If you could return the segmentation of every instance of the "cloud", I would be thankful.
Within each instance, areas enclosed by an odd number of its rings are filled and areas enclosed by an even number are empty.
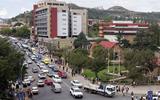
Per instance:
[[[4,8],[1,9],[0,7],[0,16],[4,17],[5,16],[8,14],[7,10]]]

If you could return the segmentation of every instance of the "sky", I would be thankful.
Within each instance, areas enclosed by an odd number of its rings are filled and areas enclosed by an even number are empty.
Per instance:
[[[104,7],[102,8],[107,9],[113,6],[121,6],[133,11],[148,12],[160,12],[160,4],[159,0],[128,0],[58,0],[60,1],[64,1],[68,3],[75,3],[75,4],[80,6],[92,8],[99,7]],[[26,11],[30,11],[32,9],[32,5],[40,0],[0,0],[0,18],[10,18],[15,16]]]

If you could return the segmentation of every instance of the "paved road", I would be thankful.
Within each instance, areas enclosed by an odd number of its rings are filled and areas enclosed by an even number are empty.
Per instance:
[[[34,95],[33,98],[33,100],[74,100],[76,99],[72,97],[69,93],[70,84],[70,80],[68,79],[63,79],[63,83],[61,84],[62,88],[62,93],[56,93],[52,92],[50,86],[45,85],[45,87],[40,87],[39,89],[39,93],[38,95]],[[114,98],[110,98],[99,95],[94,94],[90,94],[83,91],[84,95],[84,96],[83,100],[130,100],[130,97],[128,96],[115,96]],[[38,79],[38,74],[36,73],[32,73],[32,72],[31,68],[33,67],[37,67],[38,69],[38,66],[34,63],[32,64],[30,64],[27,73],[28,71],[29,75],[35,76],[33,77],[37,80],[33,83],[32,82],[32,86],[36,86],[36,83]]]

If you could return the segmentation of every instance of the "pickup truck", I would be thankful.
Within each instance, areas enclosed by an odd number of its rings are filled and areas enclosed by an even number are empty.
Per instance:
[[[98,94],[110,97],[114,97],[116,93],[116,87],[112,85],[100,84],[101,85],[89,84],[88,85],[84,85],[83,87],[86,92]]]

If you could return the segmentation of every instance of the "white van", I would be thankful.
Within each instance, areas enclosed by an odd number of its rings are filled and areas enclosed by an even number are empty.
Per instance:
[[[57,83],[53,83],[51,86],[51,90],[55,92],[56,93],[60,93],[62,89],[61,90],[61,85]]]

